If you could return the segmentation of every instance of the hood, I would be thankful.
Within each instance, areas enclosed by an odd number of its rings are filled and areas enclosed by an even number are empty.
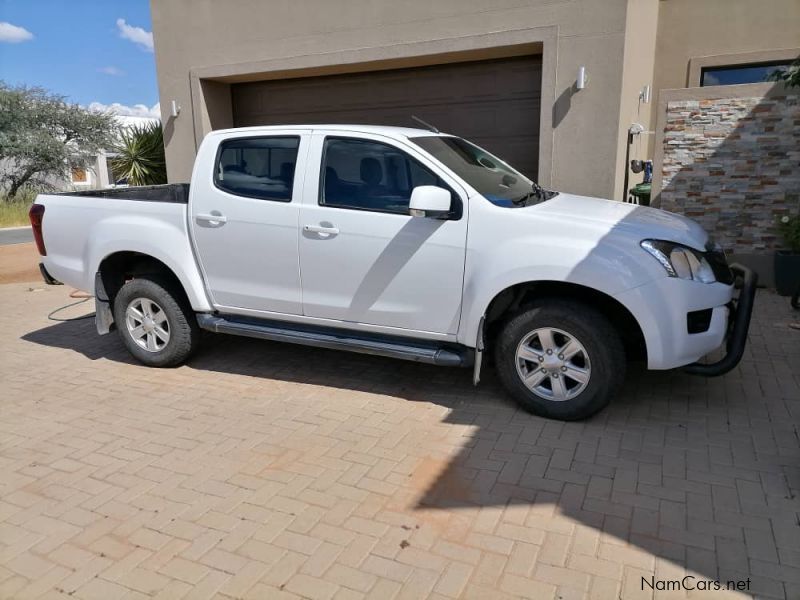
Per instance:
[[[605,229],[610,233],[616,231],[644,239],[657,239],[675,242],[703,251],[709,237],[704,229],[694,221],[684,216],[654,208],[610,200],[561,193],[552,199],[529,207],[538,213],[560,218],[570,222],[580,222]]]

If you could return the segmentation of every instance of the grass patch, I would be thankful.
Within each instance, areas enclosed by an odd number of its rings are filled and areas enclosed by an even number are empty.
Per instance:
[[[28,211],[36,196],[36,192],[20,192],[13,201],[8,201],[4,195],[0,195],[0,228],[5,227],[14,227],[18,226],[29,225]]]

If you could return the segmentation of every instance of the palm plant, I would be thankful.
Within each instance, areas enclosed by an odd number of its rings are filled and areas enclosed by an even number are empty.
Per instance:
[[[141,126],[133,126],[122,131],[119,141],[112,149],[115,155],[111,160],[111,168],[116,180],[125,179],[129,185],[154,185],[167,183],[166,166],[163,138],[163,130],[160,123],[153,123]]]

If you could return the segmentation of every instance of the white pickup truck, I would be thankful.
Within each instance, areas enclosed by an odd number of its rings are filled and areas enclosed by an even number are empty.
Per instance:
[[[525,410],[565,421],[587,417],[605,406],[621,387],[628,359],[643,359],[651,370],[684,367],[697,374],[717,375],[734,368],[742,356],[755,292],[755,274],[740,265],[730,265],[702,228],[687,218],[650,208],[546,190],[492,154],[461,138],[422,129],[370,126],[309,126],[237,128],[209,133],[199,149],[190,185],[183,184],[38,196],[30,214],[45,279],[92,291],[96,298],[96,325],[100,335],[116,328],[129,351],[141,362],[158,368],[180,364],[197,348],[203,330],[388,356],[441,365],[471,367],[477,384],[485,351],[490,351],[501,382]],[[727,354],[714,364],[695,362],[728,341]]]

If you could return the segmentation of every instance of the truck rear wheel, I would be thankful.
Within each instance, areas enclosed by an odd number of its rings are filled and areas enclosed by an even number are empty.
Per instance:
[[[125,283],[116,295],[114,302],[114,319],[122,341],[133,356],[146,365],[156,367],[169,367],[178,365],[185,361],[196,349],[200,336],[200,331],[193,312],[181,293],[169,281],[155,277],[143,277],[133,279]]]
[[[576,420],[589,417],[607,405],[614,394],[618,392],[624,379],[626,364],[624,348],[618,333],[604,316],[590,307],[574,301],[550,299],[529,307],[509,320],[502,329],[496,343],[495,361],[499,377],[505,388],[524,409],[540,416],[562,420]]]

